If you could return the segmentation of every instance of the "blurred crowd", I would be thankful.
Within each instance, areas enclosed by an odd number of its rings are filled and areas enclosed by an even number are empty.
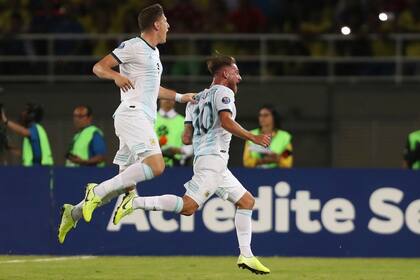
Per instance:
[[[420,28],[420,0],[374,0],[370,1],[330,0],[307,1],[301,0],[290,1],[284,0],[169,0],[158,1],[144,0],[129,0],[121,1],[103,0],[99,1],[89,0],[71,0],[67,1],[51,0],[0,0],[0,32],[5,33],[15,32],[44,33],[137,33],[137,15],[141,8],[156,2],[161,3],[164,7],[169,21],[174,23],[171,28],[176,33],[224,33],[228,32],[237,33],[300,33],[311,34],[336,32],[340,26],[347,25],[357,32],[418,32]],[[388,24],[382,24],[378,19],[379,12],[385,12],[390,14]]]
[[[0,32],[4,35],[0,42],[0,55],[45,55],[50,53],[47,42],[38,40],[12,40],[14,35],[21,33],[50,33],[103,34],[138,33],[137,16],[142,7],[158,2],[164,6],[166,15],[171,26],[171,33],[260,33],[297,34],[301,35],[301,40],[281,41],[270,42],[266,51],[268,55],[306,56],[317,57],[335,56],[342,57],[356,56],[385,57],[395,56],[397,47],[395,41],[389,39],[388,34],[395,33],[418,33],[420,29],[420,0],[374,0],[370,1],[332,0],[307,1],[301,0],[165,0],[161,1],[139,0],[112,1],[74,0],[65,1],[53,0],[0,0]],[[170,42],[161,48],[164,55],[178,55],[195,54],[208,55],[216,50],[233,55],[260,55],[259,41],[239,42],[232,42],[221,41],[203,42],[191,49],[187,42]],[[56,40],[53,49],[54,55],[89,55],[102,56],[107,54],[119,44],[114,40]],[[280,65],[268,63],[266,73],[270,75],[326,75],[328,68],[326,63],[308,63],[284,62]],[[334,69],[336,75],[393,75],[396,66],[391,63],[381,63],[372,65],[343,63]],[[355,38],[350,41],[338,41],[331,50],[326,41],[319,40],[316,35],[328,33],[340,34],[342,26],[348,26]],[[198,67],[193,62],[169,64],[170,74],[181,75],[202,74],[205,70]],[[0,74],[20,74],[23,68],[29,69],[34,68],[30,73],[45,73],[47,67],[22,66],[13,64],[3,67]],[[90,65],[81,63],[61,69],[59,64],[55,71],[59,74],[90,74]],[[402,56],[420,57],[420,41],[413,40],[402,45]],[[242,67],[249,74],[258,76],[260,69],[257,64],[251,63]],[[418,65],[414,64],[403,69],[404,74],[413,75],[420,72]],[[367,35],[373,33],[381,35],[372,41]],[[378,16],[381,12],[386,14],[386,21],[381,21]]]

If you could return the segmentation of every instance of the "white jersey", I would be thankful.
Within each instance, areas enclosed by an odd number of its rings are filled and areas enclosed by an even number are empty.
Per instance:
[[[156,120],[157,105],[157,101],[163,67],[160,60],[159,51],[156,47],[152,47],[140,37],[136,37],[123,42],[111,53],[119,63],[120,73],[134,83],[135,89],[131,89],[126,92],[121,91],[121,103],[115,113],[116,114],[144,117],[152,121]]]
[[[196,97],[199,103],[195,104],[189,103],[186,108],[186,113],[185,122],[192,124],[194,129],[193,138],[193,148],[195,156],[210,155],[220,155],[225,158],[228,158],[229,147],[232,135],[229,132],[222,128],[219,117],[219,112],[224,111],[229,111],[232,113],[232,117],[235,118],[236,114],[235,100],[233,91],[227,87],[220,85],[213,85],[213,86],[197,94]]]

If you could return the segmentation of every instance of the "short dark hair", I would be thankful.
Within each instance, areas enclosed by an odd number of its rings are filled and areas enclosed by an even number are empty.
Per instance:
[[[82,104],[76,107],[77,108],[86,108],[87,111],[86,115],[88,116],[92,116],[93,112],[93,110],[91,106],[86,104]]]
[[[270,104],[265,104],[261,106],[258,111],[259,112],[263,109],[269,110],[271,114],[273,119],[273,128],[274,130],[278,130],[281,129],[281,117],[279,112],[275,107],[274,105]]]
[[[236,63],[236,62],[235,58],[230,56],[218,54],[215,55],[207,59],[207,67],[210,73],[210,74],[215,75],[222,67],[226,66],[230,66]]]
[[[37,123],[42,121],[44,115],[44,111],[42,105],[30,102],[26,104],[26,108],[27,116],[29,122],[37,122]]]
[[[155,4],[142,9],[138,16],[138,22],[139,28],[141,32],[148,29],[152,27],[154,23],[155,22],[164,14],[163,9],[163,7],[159,4]]]

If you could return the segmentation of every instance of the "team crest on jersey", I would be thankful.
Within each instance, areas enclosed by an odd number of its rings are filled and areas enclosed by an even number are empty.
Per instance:
[[[125,47],[125,43],[123,42],[117,47],[119,49],[123,49]]]
[[[230,102],[230,101],[229,97],[223,97],[222,99],[222,103],[227,104],[231,103]]]

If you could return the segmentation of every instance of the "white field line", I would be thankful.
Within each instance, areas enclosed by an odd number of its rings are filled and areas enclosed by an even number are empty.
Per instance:
[[[28,259],[19,259],[4,261],[0,261],[0,264],[22,263],[39,262],[48,262],[57,261],[76,260],[80,260],[96,258],[95,256],[74,256],[70,257],[62,257],[48,258]]]

